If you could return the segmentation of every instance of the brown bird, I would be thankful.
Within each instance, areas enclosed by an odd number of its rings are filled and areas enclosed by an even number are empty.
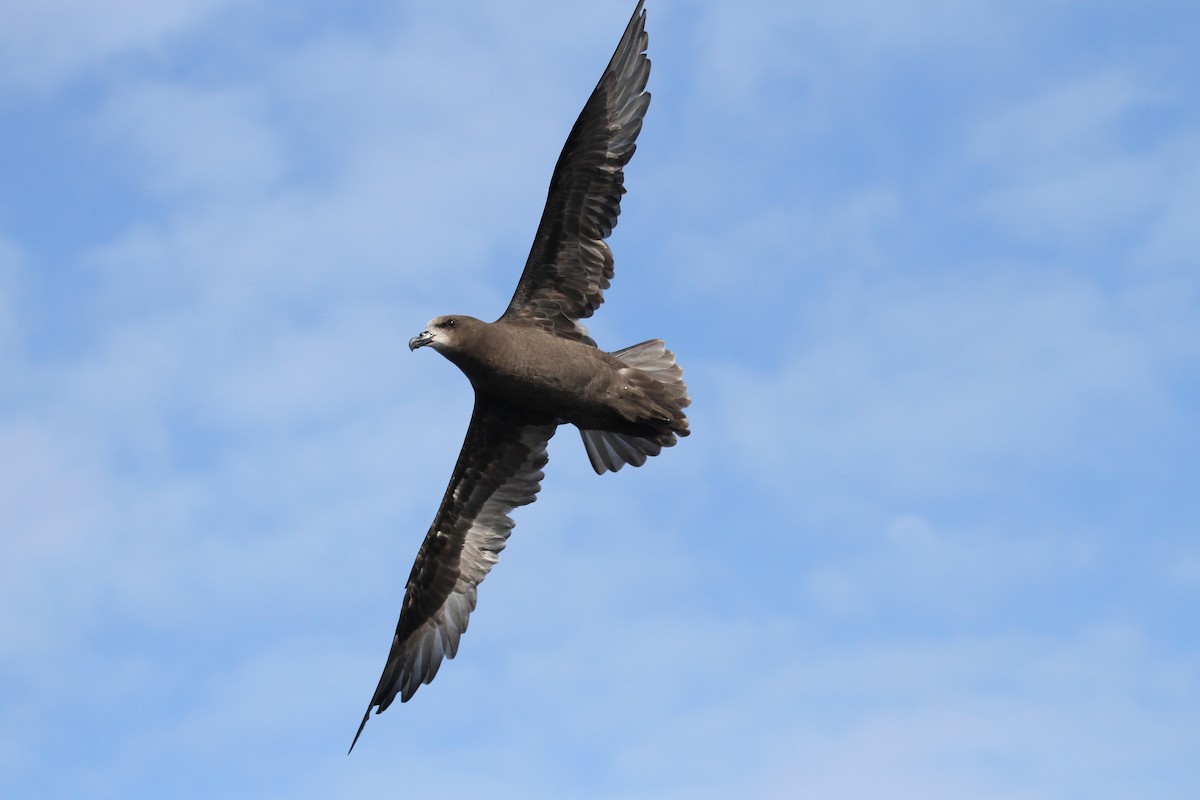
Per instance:
[[[460,368],[475,389],[475,405],[465,440],[442,502],[415,560],[386,666],[352,744],[352,750],[373,710],[382,713],[399,694],[402,703],[433,679],[444,657],[453,658],[476,601],[477,588],[496,562],[514,525],[509,512],[534,501],[547,459],[546,446],[559,425],[570,423],[579,428],[591,464],[598,474],[630,464],[638,466],[690,432],[683,410],[690,402],[681,370],[661,340],[652,340],[610,353],[599,350],[580,320],[594,314],[613,275],[613,258],[605,241],[617,222],[625,166],[632,156],[651,95],[644,91],[650,69],[643,3],[639,2],[612,58],[570,132],[553,173],[543,215],[517,289],[503,315],[492,324],[462,315],[439,316],[409,342],[410,350],[430,346]]]

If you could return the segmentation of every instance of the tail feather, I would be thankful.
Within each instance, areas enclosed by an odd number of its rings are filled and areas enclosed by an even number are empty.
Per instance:
[[[686,385],[682,383],[683,370],[675,361],[674,353],[666,349],[665,342],[659,339],[654,339],[630,346],[611,353],[627,365],[646,373],[659,382],[668,385],[676,384],[682,388],[684,397],[686,395]]]
[[[602,474],[606,471],[617,471],[627,463],[636,467],[644,464],[648,457],[658,455],[663,447],[654,440],[613,432],[590,430],[580,430],[581,435],[590,461],[597,474]]]
[[[582,439],[593,469],[599,474],[609,471],[617,471],[626,464],[641,467],[649,457],[658,455],[664,447],[674,446],[678,436],[685,436],[689,433],[687,421],[682,409],[690,404],[682,368],[676,364],[674,354],[668,350],[662,340],[655,339],[630,346],[611,353],[630,368],[644,374],[657,383],[657,389],[653,394],[654,400],[666,416],[660,418],[668,429],[645,437],[603,430],[581,430]]]

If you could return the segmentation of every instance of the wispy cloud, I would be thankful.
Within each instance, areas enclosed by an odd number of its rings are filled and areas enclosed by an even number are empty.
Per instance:
[[[221,9],[232,4],[231,0],[182,0],[166,4],[134,0],[119,0],[101,5],[63,0],[14,0],[6,3],[4,31],[0,33],[0,85],[51,91],[61,82],[106,65],[109,60],[131,54],[158,55],[172,38],[194,29]]]

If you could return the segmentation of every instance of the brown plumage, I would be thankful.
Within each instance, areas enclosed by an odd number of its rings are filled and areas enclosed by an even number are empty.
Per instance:
[[[579,427],[590,462],[597,473],[640,464],[689,433],[684,410],[690,402],[680,369],[661,340],[652,340],[610,353],[599,350],[579,320],[590,316],[601,303],[613,275],[613,258],[605,239],[616,225],[626,163],[630,160],[650,97],[644,90],[650,66],[646,53],[645,15],[640,1],[610,62],[571,131],[554,170],[543,215],[519,284],[504,314],[491,324],[463,315],[437,316],[409,345],[413,350],[430,345],[462,370],[475,389],[475,407],[464,443],[441,505],[416,557],[385,669],[355,737],[356,743],[373,709],[380,714],[399,696],[403,702],[432,680],[444,658],[453,658],[476,601],[476,588],[496,562],[513,526],[510,511],[534,501],[547,459],[546,444],[561,423]]]

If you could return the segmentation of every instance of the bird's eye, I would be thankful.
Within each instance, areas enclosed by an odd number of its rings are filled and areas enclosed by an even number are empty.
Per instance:
[[[454,319],[449,319],[444,323],[444,327],[451,328],[456,327],[457,321]]]

